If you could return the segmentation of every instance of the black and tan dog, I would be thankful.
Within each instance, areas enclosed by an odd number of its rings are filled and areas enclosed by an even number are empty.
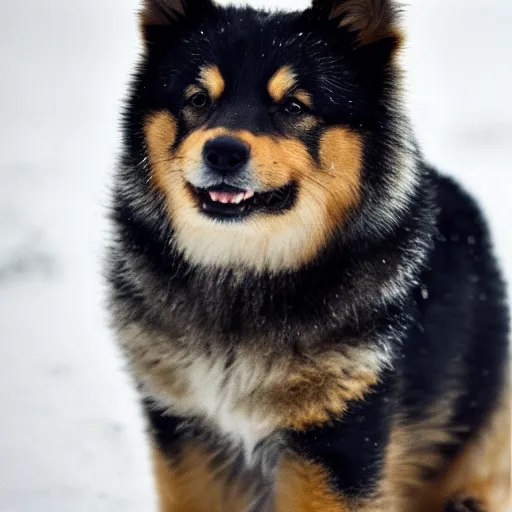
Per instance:
[[[149,421],[161,512],[195,512],[378,512],[505,511],[510,487],[510,407],[508,389],[508,319],[503,282],[493,256],[487,228],[475,202],[453,182],[426,165],[413,136],[403,104],[398,56],[401,40],[396,7],[387,0],[316,0],[306,12],[286,14],[214,6],[209,0],[146,0],[140,17],[146,50],[134,79],[125,115],[125,152],[116,177],[113,216],[117,234],[110,255],[111,306],[118,336],[143,397]]]

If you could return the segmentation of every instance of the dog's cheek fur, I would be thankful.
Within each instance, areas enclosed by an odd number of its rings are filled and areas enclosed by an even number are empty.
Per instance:
[[[315,162],[302,142],[296,139],[278,138],[267,136],[256,136],[248,132],[241,133],[240,137],[250,145],[255,174],[264,187],[269,189],[281,187],[294,180],[299,186],[299,200],[297,205],[299,209],[302,195],[313,201],[313,205],[327,212],[332,219],[332,224],[328,220],[318,227],[319,231],[333,232],[335,226],[339,226],[344,217],[350,209],[357,205],[360,197],[363,148],[362,140],[359,135],[343,127],[331,127],[322,132],[319,142],[319,162]],[[325,233],[320,238],[327,238]]]
[[[207,140],[223,133],[223,129],[209,130],[196,130],[184,139],[178,148],[173,148],[177,135],[177,122],[174,116],[165,110],[148,115],[144,125],[144,130],[149,162],[149,181],[164,198],[170,220],[174,227],[179,227],[180,221],[185,222],[188,217],[197,215],[197,202],[193,196],[187,184],[187,177],[196,172],[201,163],[200,159],[202,148]]]
[[[315,184],[320,188],[319,193],[328,194],[328,205],[327,209],[329,216],[327,227],[330,232],[334,231],[347,216],[351,210],[358,206],[362,193],[362,173],[363,143],[360,135],[341,127],[335,127],[325,131],[320,140],[320,155],[321,167],[319,179],[320,183]]]
[[[168,111],[160,111],[149,115],[146,119],[143,127],[146,145],[148,152],[150,165],[148,167],[152,184],[163,192],[167,189],[167,184],[169,177],[167,170],[170,159],[170,151],[177,137],[177,122],[174,116]]]

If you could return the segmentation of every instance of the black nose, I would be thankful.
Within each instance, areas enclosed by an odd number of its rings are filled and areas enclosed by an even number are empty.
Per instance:
[[[250,154],[250,149],[248,145],[242,141],[236,138],[228,136],[220,136],[206,142],[203,151],[203,158],[209,168],[219,172],[228,173],[238,171],[248,161]]]

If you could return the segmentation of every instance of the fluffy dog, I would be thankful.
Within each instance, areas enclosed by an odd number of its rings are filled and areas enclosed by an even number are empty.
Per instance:
[[[503,281],[492,251],[487,228],[477,205],[458,185],[427,165],[416,143],[403,102],[398,56],[402,41],[397,7],[389,0],[317,0],[303,13],[269,13],[246,8],[222,8],[206,0],[145,0],[140,17],[145,50],[134,76],[124,118],[124,153],[116,176],[112,213],[115,235],[109,254],[108,272],[114,325],[147,412],[161,512],[411,512],[505,511],[510,487],[510,421],[508,315]]]

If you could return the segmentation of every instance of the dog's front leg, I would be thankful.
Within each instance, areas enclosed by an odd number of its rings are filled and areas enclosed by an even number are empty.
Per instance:
[[[275,491],[275,512],[389,512],[394,512],[393,498],[382,493],[382,481],[385,471],[385,456],[389,438],[391,413],[390,409],[389,390],[386,386],[381,386],[362,401],[352,403],[343,416],[325,424],[315,426],[302,431],[289,432],[289,450],[284,453],[278,468]]]

